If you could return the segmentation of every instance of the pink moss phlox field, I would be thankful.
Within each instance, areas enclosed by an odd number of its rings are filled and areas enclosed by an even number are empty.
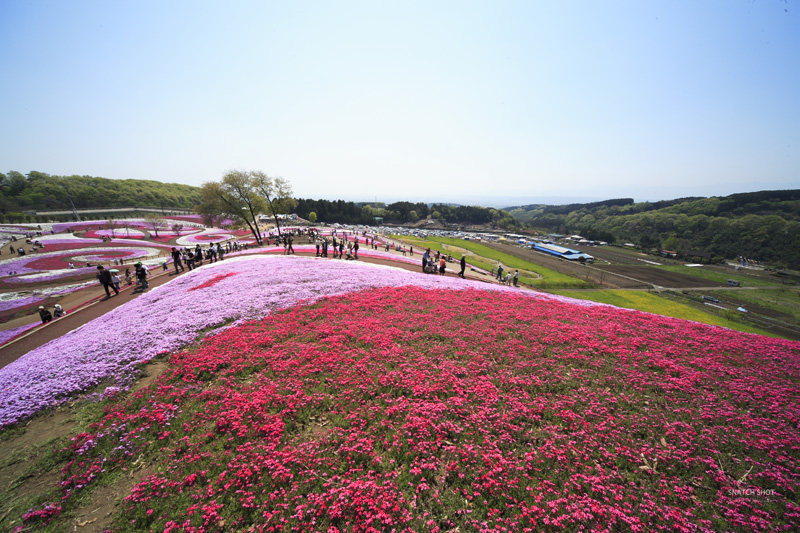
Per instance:
[[[132,469],[143,452],[164,461],[135,486],[121,507],[121,522],[132,531],[470,531],[493,532],[558,531],[703,531],[797,531],[800,525],[797,489],[800,479],[800,343],[738,333],[695,323],[602,306],[586,307],[511,291],[451,290],[451,284],[380,288],[328,297],[313,305],[295,306],[205,338],[197,348],[171,355],[170,369],[147,388],[107,405],[104,418],[62,451],[75,458],[61,474],[61,505],[108,470]],[[305,261],[283,261],[301,291],[313,281],[302,272],[341,274],[328,261],[321,272]],[[210,291],[247,279],[244,260],[229,271],[242,273],[219,281]],[[356,268],[347,283],[360,286]],[[58,513],[41,510],[47,521]],[[215,278],[204,273],[194,283]]]
[[[359,251],[359,257],[369,257],[410,264],[419,265],[421,270],[421,261],[422,255],[418,254],[414,256],[403,256],[396,253],[386,252],[382,249],[376,250],[362,247]],[[279,253],[284,253],[284,249],[282,245],[276,246],[266,245],[262,247],[230,253],[229,256],[251,255],[266,253],[270,254]],[[315,245],[309,244],[294,244],[293,249],[297,252],[314,253],[316,249]],[[446,269],[449,272],[455,272],[461,267],[454,269],[449,263]],[[329,256],[332,261],[347,261],[340,259],[332,259],[332,251],[329,250]]]
[[[10,295],[6,294],[0,300],[0,312],[39,303],[45,298],[41,295],[27,295],[15,293],[11,293]]]
[[[89,221],[58,223],[52,225],[52,230],[56,233],[62,233],[70,229],[74,232],[109,232],[107,233],[98,233],[109,236],[111,231],[111,225],[109,225],[108,220],[94,220]],[[149,231],[149,225],[147,221],[140,219],[121,219],[115,220],[114,229],[115,234],[124,233],[129,229],[131,233],[137,232],[141,233],[141,230]],[[173,224],[168,220],[172,217],[165,217],[169,225]]]
[[[196,224],[200,225],[204,225],[205,223],[202,216],[198,215],[178,215],[174,216],[169,216],[165,218],[169,220],[174,220],[180,222],[187,222]],[[217,225],[220,226],[226,227],[234,224],[234,221],[230,219],[224,219]]]
[[[187,290],[187,292],[191,292],[202,289],[210,287],[216,284],[229,277],[239,274],[239,272],[227,272],[229,273],[220,274],[216,276],[201,284],[195,286]]]
[[[48,296],[66,294],[80,290],[96,283],[95,281],[81,281],[60,286],[33,288],[21,293],[2,293],[0,301],[0,312],[29,305],[43,301]]]
[[[12,276],[5,279],[4,282],[12,284],[25,284],[46,282],[50,282],[72,277],[79,278],[96,274],[96,267],[80,267],[71,269],[67,268],[63,268],[55,270],[50,270],[42,272],[30,274],[22,274],[18,276]]]
[[[134,240],[114,241],[101,245],[95,240],[87,240],[81,239],[78,243],[84,246],[76,246],[75,240],[57,241],[51,245],[51,241],[46,241],[47,245],[45,249],[23,256],[16,256],[0,260],[0,276],[8,276],[13,272],[17,274],[24,274],[52,270],[64,269],[71,262],[78,264],[90,261],[111,261],[114,257],[123,258],[133,257],[137,258],[157,256],[168,251],[170,247],[155,242]],[[91,248],[85,245],[92,244]]]
[[[35,350],[0,370],[0,426],[11,424],[44,408],[67,401],[75,394],[109,380],[124,387],[137,375],[137,365],[158,355],[178,348],[193,340],[203,330],[234,321],[262,317],[274,311],[327,296],[379,286],[414,285],[426,287],[472,288],[486,285],[450,277],[427,275],[349,261],[337,261],[312,258],[258,255],[227,259],[198,268],[140,296],[136,299]],[[231,272],[241,274],[224,278],[213,286],[195,291],[188,297],[187,291],[212,279]],[[507,290],[497,285],[494,290]]]
[[[18,225],[0,225],[0,233],[14,234],[18,234],[25,235],[31,233],[35,234],[37,230],[38,231],[36,227],[29,227]]]
[[[99,238],[106,237],[130,239],[140,239],[145,236],[144,232],[140,230],[131,228],[115,228],[114,230],[110,229],[95,230],[87,231],[83,236],[87,238]]]
[[[182,228],[178,231],[170,230],[159,230],[159,236],[165,236],[174,237],[179,236],[188,235],[202,231],[202,228],[190,226]],[[151,235],[152,238],[152,232]]]
[[[198,233],[182,236],[176,242],[181,246],[193,246],[198,244],[205,245],[212,243],[223,242],[233,238],[233,234],[227,233],[206,231],[208,232]]]
[[[34,323],[28,324],[5,330],[0,331],[0,345],[4,344],[14,338],[20,335],[26,331],[30,329],[40,325],[39,321]]]

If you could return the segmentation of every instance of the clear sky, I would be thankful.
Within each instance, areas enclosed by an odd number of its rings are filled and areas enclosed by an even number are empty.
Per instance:
[[[477,1],[197,1],[3,0],[0,4],[0,117],[0,170],[147,179],[196,185],[219,179],[229,169],[256,169],[290,180],[297,197],[389,201],[400,199],[481,203],[481,198],[502,197],[534,202],[537,198],[594,199],[633,197],[638,201],[800,187],[800,2],[785,0]]]

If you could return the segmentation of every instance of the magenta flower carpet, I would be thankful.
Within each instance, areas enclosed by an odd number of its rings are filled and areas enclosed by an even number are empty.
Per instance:
[[[744,334],[712,326],[474,282],[352,262],[278,256],[243,256],[203,267],[178,278],[0,369],[0,419],[6,427],[90,390],[100,394],[105,412],[61,452],[69,460],[50,501],[24,515],[26,529],[56,523],[83,493],[144,461],[149,468],[120,507],[113,527],[133,531],[510,531],[796,531],[800,525],[797,489],[800,477],[800,343]],[[142,363],[163,354],[169,369],[152,384],[131,394],[125,392]]]

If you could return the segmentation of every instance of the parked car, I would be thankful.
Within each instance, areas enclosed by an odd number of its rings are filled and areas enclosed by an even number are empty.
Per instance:
[[[720,301],[716,298],[712,296],[704,295],[706,296],[703,296],[704,299],[713,303],[720,303]]]

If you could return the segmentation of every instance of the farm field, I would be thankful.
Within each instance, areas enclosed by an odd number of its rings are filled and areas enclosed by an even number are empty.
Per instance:
[[[786,338],[800,340],[800,289],[760,289],[740,290],[706,291],[702,294],[717,298],[725,309],[721,314],[727,316],[735,315],[738,320],[756,325],[766,331],[773,332]],[[734,310],[740,307],[746,309],[746,314]]]
[[[795,531],[800,525],[795,489],[800,478],[800,464],[794,451],[799,445],[800,343],[740,333],[686,321],[535,292],[360,263],[258,254],[236,256],[185,274],[46,346],[0,371],[0,381],[15,384],[1,393],[0,467],[0,529],[158,531],[358,531],[395,529],[399,531],[597,530]],[[174,301],[215,300],[228,293],[238,297],[198,313],[172,313]],[[137,315],[121,332],[103,327],[108,320]],[[272,283],[254,286],[251,280],[266,276]]]
[[[786,282],[764,271],[735,271],[731,268],[729,274],[726,267],[698,268],[686,267],[668,259],[664,263],[676,263],[670,266],[648,265],[636,260],[646,256],[658,263],[661,259],[628,250],[605,247],[577,247],[588,253],[604,257],[604,262],[591,265],[582,265],[548,256],[513,245],[497,243],[486,244],[510,254],[533,261],[547,262],[549,267],[578,275],[612,289],[603,291],[561,290],[557,289],[549,291],[556,293],[613,305],[729,327],[740,331],[761,333],[793,339],[800,339],[800,322],[790,319],[788,327],[784,324],[762,319],[760,309],[751,303],[753,313],[745,317],[735,311],[726,314],[703,304],[702,295],[717,291],[724,295],[719,298],[732,298],[736,295],[751,294],[745,301],[757,303],[761,289],[754,290],[752,286],[782,285]],[[674,289],[678,292],[660,289],[661,295],[640,295],[641,289],[648,289],[655,285]],[[781,311],[781,302],[791,305],[795,302],[785,300],[771,304],[773,311],[763,313],[764,318]],[[731,278],[744,280],[744,286],[740,288],[730,287],[724,282]],[[608,264],[616,258],[622,258],[623,264]],[[633,293],[626,296],[618,287]],[[692,291],[695,295],[681,295],[685,291]],[[701,272],[705,277],[694,275]]]
[[[614,274],[637,280],[653,286],[676,289],[709,287],[718,286],[726,286],[724,281],[717,281],[695,277],[691,272],[664,270],[660,268],[651,266],[625,265],[596,265],[597,269]]]
[[[670,265],[680,265],[681,262],[673,259],[662,257],[658,257],[646,254],[639,250],[620,246],[591,246],[571,245],[572,248],[582,251],[610,264],[623,265],[648,265],[654,263]]]
[[[595,267],[562,259],[540,252],[514,245],[502,243],[492,243],[488,242],[482,244],[495,250],[545,267],[553,271],[579,279],[592,286],[607,288],[644,289],[649,287],[646,283],[615,275],[600,270]],[[550,290],[552,287],[543,287],[544,290]],[[561,289],[556,286],[551,289]]]
[[[796,288],[762,289],[743,291],[712,291],[708,293],[716,296],[725,302],[730,302],[731,307],[741,305],[756,310],[763,315],[800,324],[800,288]]]
[[[779,336],[759,327],[711,314],[700,308],[666,298],[661,294],[642,291],[618,290],[600,290],[596,291],[552,291],[553,293],[575,298],[666,316],[696,321],[701,323],[720,326],[743,332],[772,336]]]
[[[656,269],[683,274],[727,285],[726,281],[730,279],[739,281],[743,287],[773,287],[783,285],[783,280],[773,275],[761,272],[751,271],[748,269],[735,270],[731,268],[717,267],[702,267],[668,266],[657,266]]]
[[[558,288],[586,288],[594,286],[590,282],[551,268],[541,262],[532,261],[528,255],[518,253],[519,248],[515,246],[499,245],[442,237],[429,237],[423,240],[404,236],[402,238],[419,246],[449,253],[452,248],[467,249],[472,255],[468,257],[468,261],[485,270],[491,270],[499,262],[503,264],[506,269],[518,269],[522,272],[533,272],[537,277],[520,276],[521,281],[526,284],[539,289]]]

